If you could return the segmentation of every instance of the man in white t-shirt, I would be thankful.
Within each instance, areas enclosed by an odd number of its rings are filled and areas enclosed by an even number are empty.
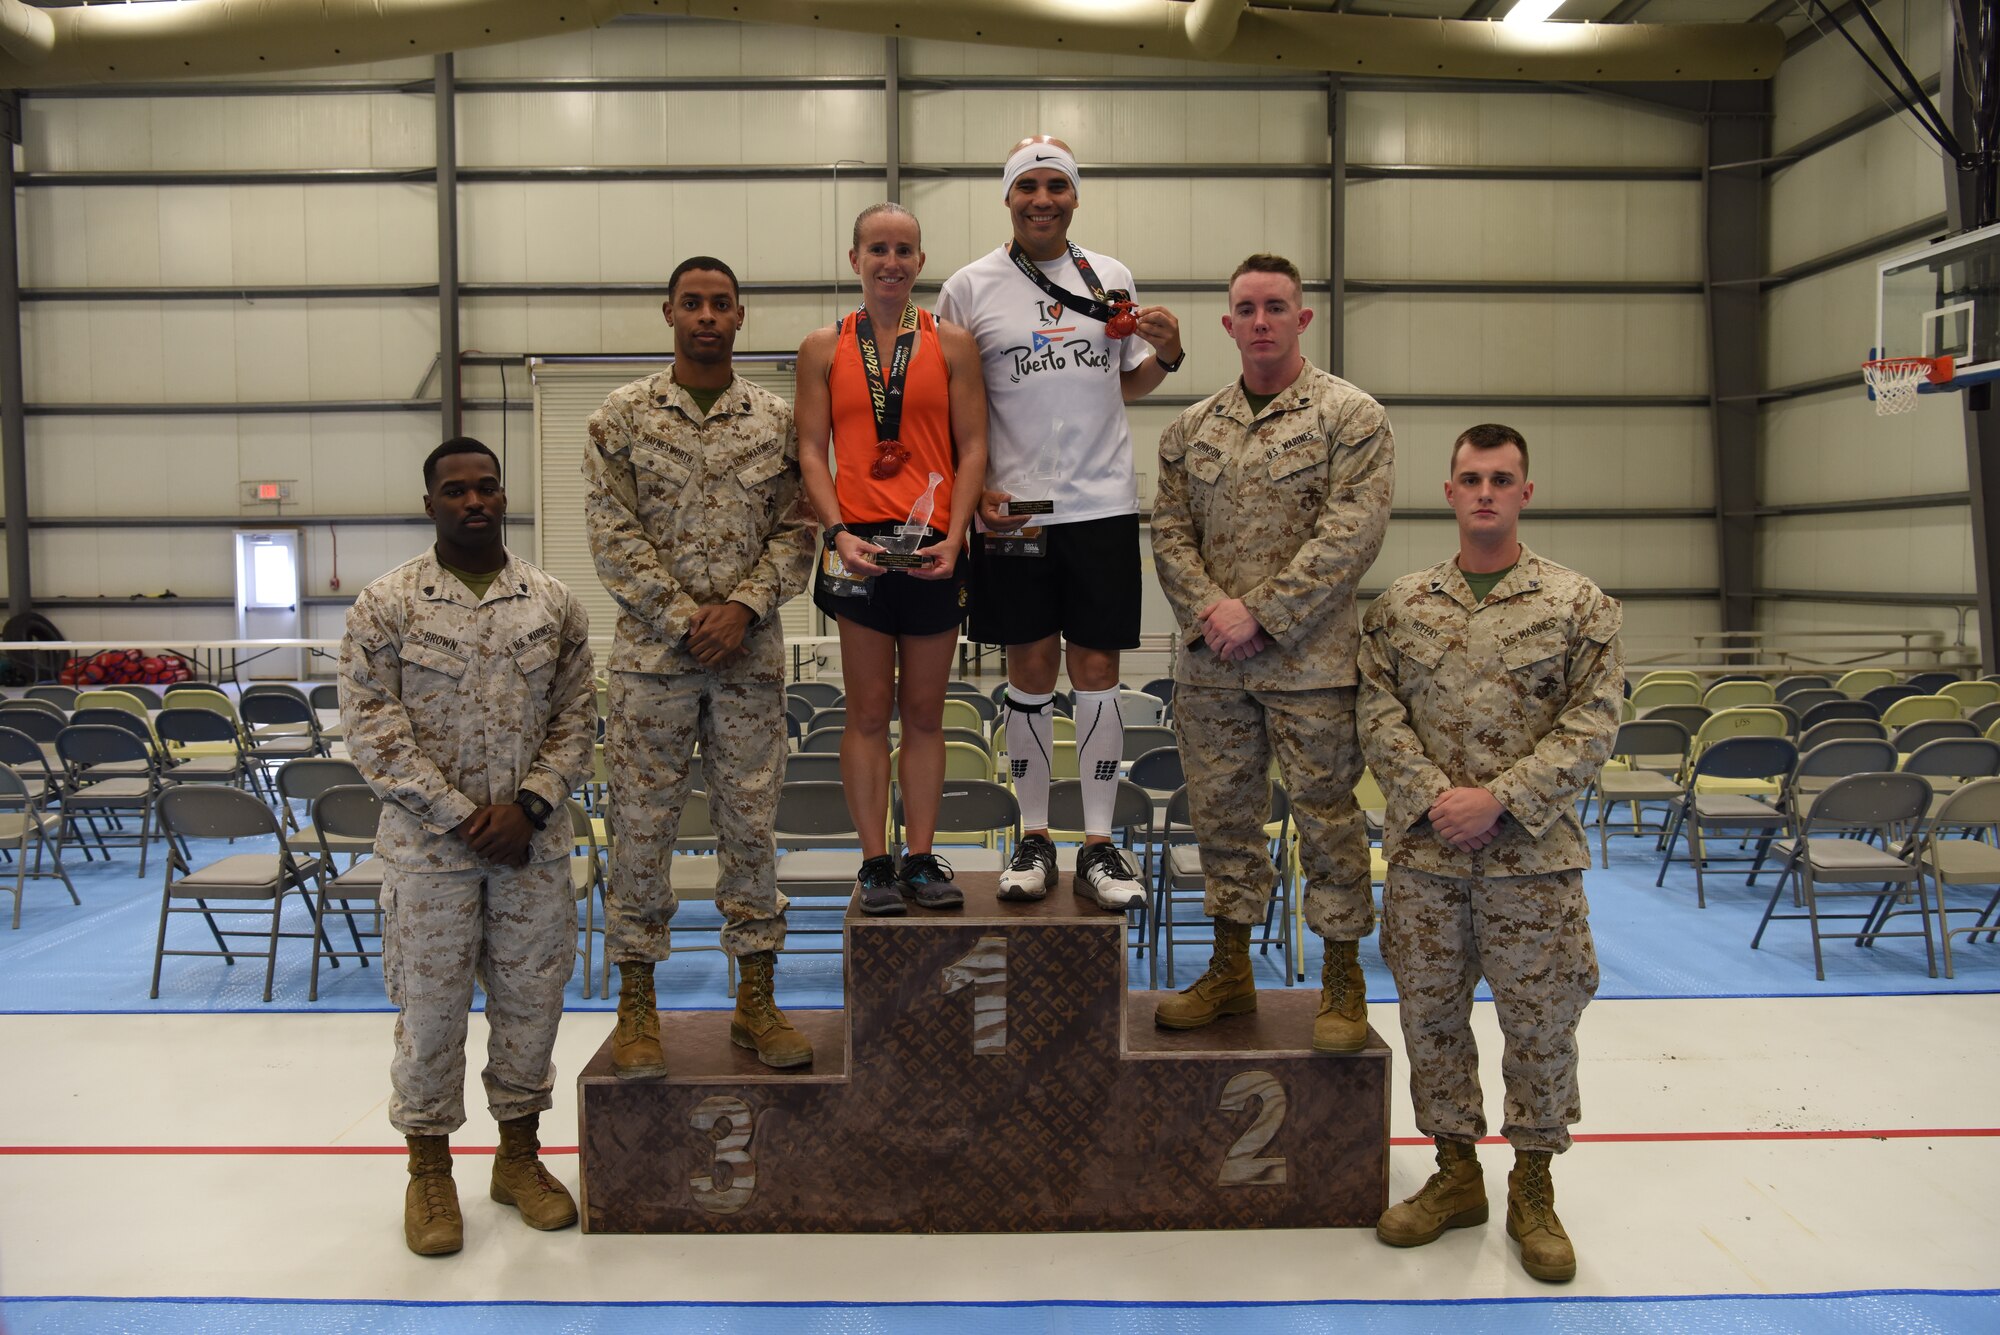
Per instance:
[[[1117,911],[1145,901],[1131,864],[1109,840],[1124,740],[1118,701],[1119,652],[1139,645],[1141,583],[1134,453],[1123,404],[1152,392],[1185,359],[1177,321],[1163,306],[1137,306],[1125,266],[1068,241],[1069,223],[1079,203],[1079,168],[1066,143],[1036,135],[1019,143],[1003,168],[1003,196],[1012,221],[1013,240],[960,269],[943,285],[936,314],[971,331],[982,354],[989,405],[989,469],[972,550],[971,638],[1007,647],[1006,743],[1025,834],[1000,882],[1002,899],[1041,899],[1057,880],[1055,849],[1048,836],[1054,689],[1064,662],[1075,690],[1076,752],[1086,835],[1076,866],[1078,888]]]

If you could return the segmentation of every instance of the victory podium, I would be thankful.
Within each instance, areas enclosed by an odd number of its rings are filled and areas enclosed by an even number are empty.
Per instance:
[[[608,1039],[579,1077],[582,1225],[595,1232],[986,1232],[1372,1226],[1387,1203],[1391,1053],[1374,1032],[1360,1053],[1328,1057],[1309,1051],[1317,989],[1260,990],[1258,1011],[1183,1034],[1156,1029],[1151,1015],[1161,993],[1126,991],[1126,919],[1072,895],[1067,879],[1041,903],[1001,903],[995,875],[965,875],[965,909],[876,919],[846,910],[846,1009],[787,1012],[816,1048],[812,1066],[774,1072],[728,1041],[729,1011],[662,1013],[667,1076],[626,1082],[613,1073]]]

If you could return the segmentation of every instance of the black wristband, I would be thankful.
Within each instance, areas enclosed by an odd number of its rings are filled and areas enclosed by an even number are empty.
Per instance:
[[[1185,362],[1187,354],[1185,346],[1180,356],[1174,360],[1170,362],[1160,353],[1156,351],[1155,359],[1163,372],[1170,373],[1177,372]]]
[[[840,534],[850,532],[849,527],[843,521],[824,527],[824,535],[829,542]]]

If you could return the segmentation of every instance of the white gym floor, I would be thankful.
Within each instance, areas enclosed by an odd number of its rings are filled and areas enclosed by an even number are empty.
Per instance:
[[[1546,1287],[1521,1273],[1497,1208],[1490,1223],[1408,1252],[1381,1247],[1368,1230],[943,1237],[640,1237],[534,1233],[484,1195],[485,1157],[457,1160],[468,1245],[454,1258],[418,1259],[403,1248],[401,1143],[385,1119],[389,1014],[0,1016],[6,1094],[0,1098],[0,1293],[15,1299],[39,1295],[584,1302],[1254,1301],[1849,1293],[1885,1289],[1986,1289],[2000,1279],[2000,1078],[1990,1060],[2000,996],[1953,996],[1599,1001],[1584,1016],[1580,1143],[1555,1165],[1559,1210],[1579,1250],[1576,1282]],[[570,1012],[562,1028],[555,1110],[543,1118],[552,1171],[575,1188],[575,1074],[609,1031],[609,1014]],[[1370,1018],[1396,1051],[1391,1192],[1410,1193],[1430,1170],[1428,1145],[1401,1143],[1414,1135],[1394,1007],[1374,1005]],[[1499,1044],[1490,1004],[1476,1008],[1490,1117],[1499,1122]],[[461,1148],[490,1149],[495,1135],[478,1091],[474,1057]],[[1503,1198],[1510,1151],[1496,1144],[1481,1151],[1495,1204]],[[484,1048],[483,1017],[473,1016],[472,1051]]]

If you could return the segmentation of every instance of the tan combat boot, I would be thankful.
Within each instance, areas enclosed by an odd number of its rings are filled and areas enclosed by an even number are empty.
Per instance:
[[[1577,1271],[1573,1247],[1554,1209],[1554,1192],[1550,1169],[1552,1154],[1547,1151],[1517,1151],[1515,1168],[1509,1173],[1508,1188],[1507,1233],[1520,1243],[1522,1267],[1535,1279],[1556,1283],[1572,1281]]]
[[[1214,920],[1215,945],[1207,971],[1188,988],[1161,1001],[1156,1007],[1155,1024],[1166,1029],[1186,1030],[1202,1027],[1223,1016],[1248,1013],[1256,1010],[1256,994],[1249,952],[1251,926],[1218,918]]]
[[[731,1041],[739,1047],[754,1049],[761,1063],[779,1069],[809,1064],[814,1059],[811,1044],[776,1006],[773,998],[775,954],[765,950],[742,957],[737,961],[741,972],[735,1009],[730,1026]]]
[[[407,1135],[409,1182],[406,1189],[404,1226],[407,1246],[417,1255],[443,1255],[459,1252],[463,1244],[463,1223],[452,1173],[452,1161],[446,1135]]]
[[[1432,1243],[1444,1230],[1486,1223],[1489,1213],[1483,1177],[1473,1142],[1436,1137],[1438,1169],[1414,1195],[1386,1210],[1377,1222],[1378,1239],[1392,1246],[1409,1247]]]
[[[575,1203],[567,1189],[548,1172],[539,1158],[538,1124],[539,1114],[533,1113],[499,1123],[500,1140],[492,1171],[490,1198],[497,1203],[516,1206],[527,1225],[539,1230],[554,1230],[572,1226],[578,1219]]]
[[[615,1073],[621,1078],[632,1079],[665,1076],[666,1067],[660,1039],[653,963],[645,961],[620,961],[620,993],[612,1048]]]
[[[1364,1049],[1368,1033],[1364,976],[1358,958],[1358,942],[1326,940],[1324,944],[1321,1002],[1312,1032],[1312,1050],[1321,1053],[1352,1053]]]

